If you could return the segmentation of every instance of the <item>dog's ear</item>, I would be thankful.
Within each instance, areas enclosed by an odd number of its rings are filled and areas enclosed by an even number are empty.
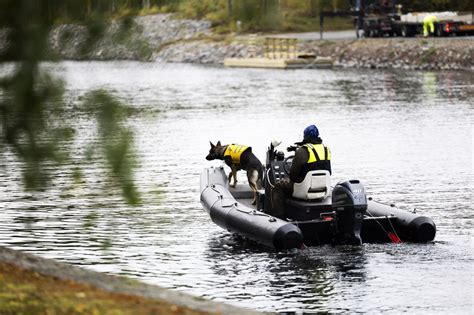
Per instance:
[[[219,140],[216,145],[217,146],[221,146],[221,142]]]
[[[210,141],[211,148],[214,148],[216,146]]]

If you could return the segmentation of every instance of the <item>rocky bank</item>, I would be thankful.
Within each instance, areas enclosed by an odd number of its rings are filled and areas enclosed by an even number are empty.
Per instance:
[[[114,21],[105,27],[103,36],[96,40],[91,40],[87,26],[72,24],[59,25],[50,32],[50,45],[54,54],[63,59],[76,60],[135,60],[150,61],[154,59],[154,53],[164,46],[176,42],[190,40],[196,40],[212,35],[211,23],[207,21],[181,20],[175,19],[169,14],[159,14],[153,15],[136,17],[132,22],[126,21]]]
[[[328,41],[303,41],[298,44],[298,51],[309,53],[322,57],[331,57],[334,61],[334,66],[346,68],[394,69],[437,70],[474,70],[474,40],[452,38],[446,39],[439,38],[421,39],[385,38],[379,39],[342,40]],[[241,39],[239,43],[232,42],[228,43],[220,42],[198,41],[169,45],[153,55],[153,59],[166,62],[183,62],[217,64],[221,64],[226,57],[250,57],[263,56],[263,47],[253,44],[244,44]]]
[[[392,38],[372,39],[367,39],[336,41],[318,41],[302,43],[301,50],[311,52],[318,56],[324,56],[333,57],[335,61],[335,66],[339,66],[347,68],[396,69],[439,70],[474,70],[474,40],[462,38],[431,38],[427,39],[419,38]]]
[[[266,35],[215,35],[209,21],[184,20],[176,19],[170,13],[136,17],[131,26],[125,29],[121,23],[113,22],[108,26],[102,39],[91,43],[88,50],[83,49],[88,43],[87,28],[80,25],[61,25],[54,28],[50,35],[50,44],[55,55],[62,59],[79,60],[133,60],[182,63],[221,64],[226,57],[250,57],[263,56],[263,42]],[[321,41],[299,41],[298,51],[312,53],[317,56],[333,58],[335,66],[349,68],[445,70],[474,70],[474,39],[470,38],[384,38],[372,39]]]

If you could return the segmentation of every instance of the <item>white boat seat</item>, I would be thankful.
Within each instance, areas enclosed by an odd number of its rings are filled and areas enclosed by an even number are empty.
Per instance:
[[[301,183],[294,183],[293,189],[294,189],[292,197],[300,199],[307,200],[324,199],[328,194],[330,188],[331,182],[330,175],[329,171],[325,170],[315,170],[307,173],[304,179]]]

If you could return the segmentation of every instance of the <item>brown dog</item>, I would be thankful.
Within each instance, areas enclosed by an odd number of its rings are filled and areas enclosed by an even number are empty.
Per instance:
[[[242,169],[246,171],[249,185],[254,194],[252,204],[256,203],[257,192],[259,180],[262,180],[263,170],[263,166],[259,160],[252,152],[251,147],[233,144],[225,145],[221,145],[220,141],[215,145],[210,141],[211,148],[208,155],[206,157],[207,160],[221,159],[232,169],[228,176],[229,184],[234,177],[234,182],[231,187],[235,187],[237,182],[237,171]]]

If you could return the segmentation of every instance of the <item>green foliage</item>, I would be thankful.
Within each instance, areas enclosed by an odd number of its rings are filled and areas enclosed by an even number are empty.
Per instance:
[[[39,189],[47,185],[48,177],[44,167],[49,162],[62,163],[67,157],[67,153],[58,150],[63,140],[68,140],[73,134],[72,130],[66,126],[58,126],[48,123],[47,119],[61,114],[63,89],[62,82],[48,74],[39,67],[38,61],[45,53],[48,25],[40,17],[33,15],[32,23],[23,23],[22,19],[27,18],[23,11],[33,13],[28,5],[20,1],[12,5],[13,9],[21,10],[14,20],[14,14],[8,19],[2,20],[2,25],[10,27],[8,42],[8,49],[0,56],[0,60],[15,56],[23,61],[16,64],[12,74],[0,79],[0,89],[2,97],[0,101],[0,112],[1,142],[7,145],[24,161],[25,165],[23,176],[26,189]]]
[[[23,174],[25,188],[31,190],[45,190],[49,185],[52,166],[64,166],[70,158],[68,145],[75,134],[74,126],[68,126],[65,117],[74,115],[74,111],[65,109],[63,99],[63,82],[45,71],[40,65],[40,61],[49,56],[48,47],[48,32],[57,18],[65,15],[64,8],[75,8],[76,1],[61,1],[4,0],[0,4],[0,27],[7,33],[5,46],[0,52],[0,62],[14,60],[10,74],[0,78],[0,150],[8,150],[14,153],[24,165]],[[101,148],[100,152],[110,171],[110,178],[120,186],[124,197],[129,204],[139,204],[139,196],[133,181],[133,171],[135,164],[133,152],[133,133],[122,125],[126,117],[124,107],[117,99],[105,91],[96,91],[89,94],[85,99],[98,122]],[[92,15],[86,16],[84,22],[88,29],[88,37],[82,49],[85,55],[95,42],[103,36],[106,23],[99,11]],[[127,32],[131,22],[125,18],[116,40],[127,40]],[[83,173],[75,165],[72,171],[73,180],[78,181]],[[76,19],[83,19],[82,11],[67,13]],[[85,153],[90,157],[91,151]]]
[[[148,8],[143,8],[139,11],[138,15],[149,15],[153,14],[162,13],[163,11],[161,8],[155,5]],[[165,10],[167,10],[166,8]]]
[[[153,51],[148,42],[138,37],[134,36],[137,33],[142,32],[142,28],[141,30],[130,15],[121,19],[119,30],[108,35],[114,43],[120,45],[125,45],[129,49],[136,52],[141,60],[148,60],[152,54]]]
[[[112,176],[121,186],[123,195],[130,204],[139,204],[139,194],[133,182],[133,170],[136,165],[135,160],[133,144],[133,134],[129,129],[123,126],[123,122],[126,118],[126,108],[119,100],[103,90],[98,90],[89,93],[86,97],[85,104],[88,109],[95,114],[98,124],[98,130],[101,141],[101,150]]]
[[[251,32],[262,31],[314,31],[319,29],[319,13],[322,8],[329,10],[333,10],[335,4],[338,9],[343,10],[349,8],[347,2],[339,1],[297,0],[258,0],[254,1],[248,0],[184,0],[177,10],[183,17],[197,19],[204,18],[212,21],[214,25],[218,27],[218,30]],[[350,19],[344,19],[344,23],[340,25],[336,23],[332,23],[329,27],[330,28],[334,25],[336,29],[345,29],[353,26],[345,21]]]
[[[280,11],[278,1],[270,0],[258,1],[254,2],[250,1],[243,1],[240,5],[236,5],[236,19],[242,21],[243,28],[244,30],[255,31],[260,30],[267,31],[278,30],[281,28],[283,15],[285,13]]]
[[[55,23],[63,23],[93,21],[113,18],[115,19],[130,16],[152,14],[163,12],[177,12],[184,17],[196,19],[208,19],[221,30],[246,31],[315,31],[319,29],[319,14],[322,10],[327,11],[337,11],[350,10],[352,1],[338,0],[87,0],[83,1],[69,0],[58,1],[54,0],[29,0],[30,7],[37,11],[42,11],[42,15],[47,21]],[[400,0],[396,3],[402,5],[404,11],[474,11],[471,0],[435,0],[431,1],[413,0]],[[14,4],[19,8],[25,1],[3,0],[0,4],[0,21],[11,17],[8,10],[3,10],[5,6],[9,8]],[[331,25],[327,25],[327,29],[340,29],[351,26],[345,18],[342,26],[335,22]],[[377,0],[367,0],[366,6],[379,1]],[[27,11],[23,10],[27,16]],[[237,25],[241,25],[239,30]]]
[[[227,21],[228,14],[227,13],[227,9],[226,0],[189,0],[182,3],[178,8],[179,11],[183,17],[193,19],[208,19],[216,25],[222,24]]]
[[[204,18],[211,20],[220,30],[247,31],[319,31],[319,15],[321,11],[346,11],[351,9],[351,2],[340,0],[182,0],[177,10],[184,17],[197,19]],[[404,9],[418,11],[431,11],[435,10],[442,11],[448,10],[463,11],[470,11],[474,10],[469,0],[459,0],[409,1],[397,1],[402,5]],[[353,28],[351,18],[326,18],[325,29],[330,30],[336,30]],[[376,0],[366,1],[367,6],[377,1]]]
[[[92,228],[96,226],[96,223],[99,217],[99,215],[96,211],[92,211],[86,215],[83,220],[84,222],[84,224],[83,224],[86,229]]]

